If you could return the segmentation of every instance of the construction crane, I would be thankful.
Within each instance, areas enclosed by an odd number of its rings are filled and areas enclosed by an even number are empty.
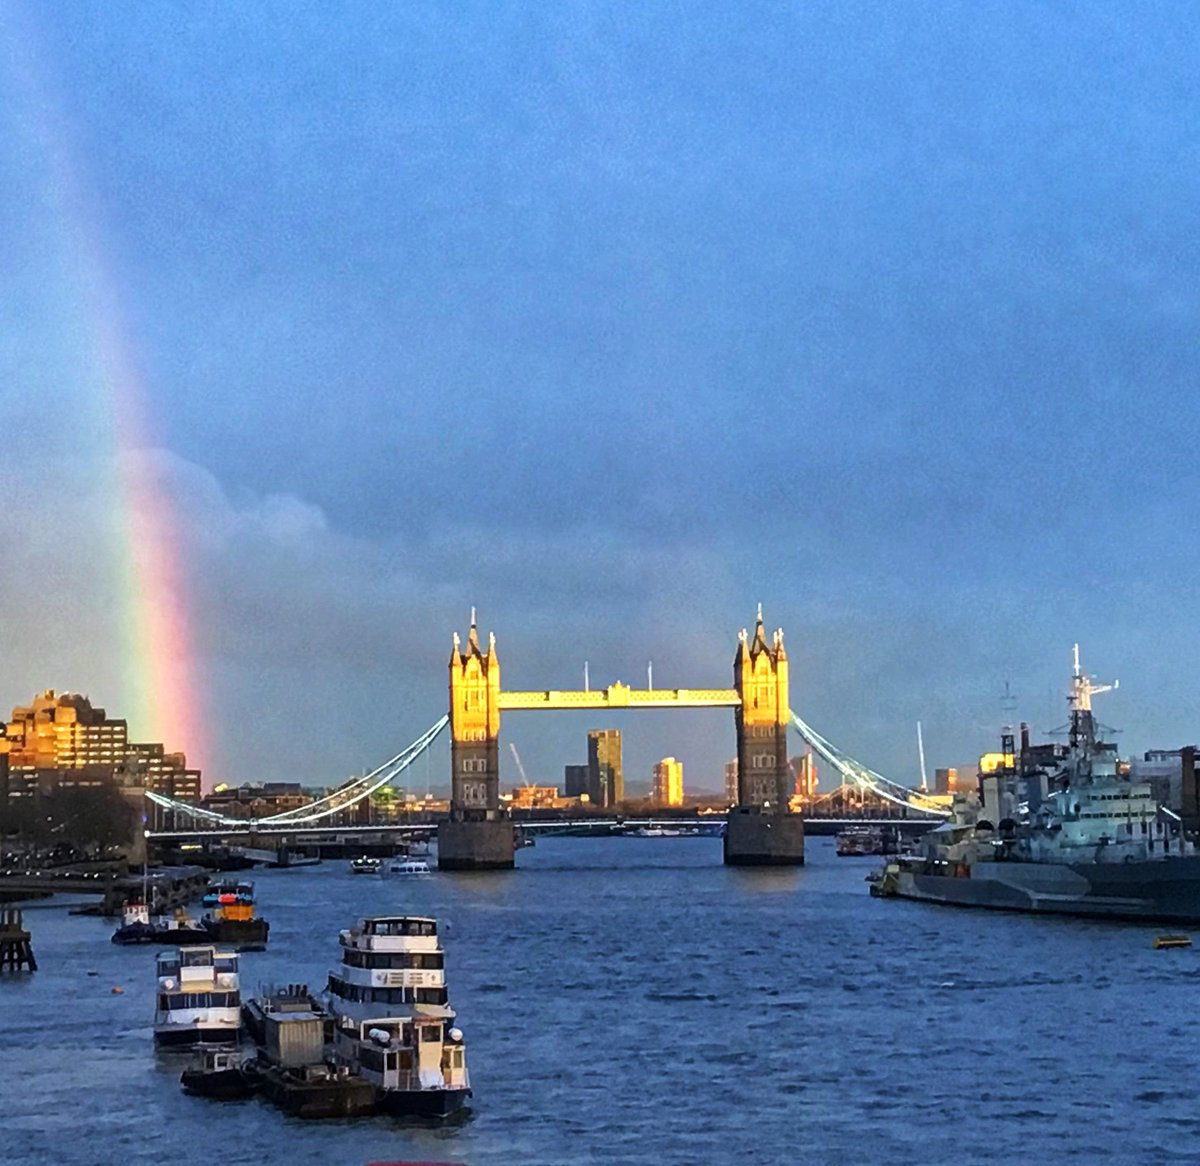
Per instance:
[[[524,785],[527,788],[531,788],[532,784],[528,777],[514,742],[509,741],[509,745],[517,767]]]

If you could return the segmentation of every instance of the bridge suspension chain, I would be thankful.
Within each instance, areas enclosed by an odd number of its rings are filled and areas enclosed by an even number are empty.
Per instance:
[[[949,816],[948,809],[927,796],[880,775],[838,749],[789,709],[792,725],[806,742],[835,769],[844,782],[898,805],[925,813]]]
[[[246,828],[303,824],[317,821],[352,807],[394,780],[428,749],[449,723],[449,716],[445,715],[403,751],[371,772],[305,806],[264,817],[251,819],[233,817],[176,800],[151,791],[146,791],[146,797],[159,807],[219,825]]]

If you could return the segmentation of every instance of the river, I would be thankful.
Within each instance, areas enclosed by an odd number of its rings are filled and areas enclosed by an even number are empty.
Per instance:
[[[1196,1086],[1198,950],[1152,951],[1153,927],[975,912],[870,898],[863,878],[878,860],[836,858],[830,839],[809,839],[809,865],[797,870],[726,869],[717,839],[695,838],[544,839],[519,854],[516,872],[407,878],[352,875],[346,862],[255,874],[260,912],[272,922],[269,951],[243,956],[243,994],[262,984],[303,981],[320,987],[337,958],[337,931],[364,914],[432,914],[441,920],[450,998],[466,1036],[474,1099],[470,1120],[448,1128],[413,1127],[386,1118],[313,1123],[287,1117],[260,1099],[223,1104],[185,1096],[178,1086],[181,1058],[154,1053],[151,1036],[155,949],[112,946],[113,923],[43,907],[26,912],[41,970],[30,976],[0,976],[0,1137],[5,1166],[274,1165],[352,1166],[411,1158],[488,1166],[574,1166],[580,1164],[973,1163],[1034,1161],[1191,1162],[1200,1125]]]

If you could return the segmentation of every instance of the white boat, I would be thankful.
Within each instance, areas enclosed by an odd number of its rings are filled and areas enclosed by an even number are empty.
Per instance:
[[[392,862],[389,868],[389,873],[407,876],[422,876],[431,874],[431,868],[426,860],[409,858]]]
[[[202,1043],[211,1044],[236,1043],[241,1027],[238,957],[235,952],[222,950],[210,945],[188,945],[159,955],[157,961],[158,988],[154,1021],[154,1037],[156,1045],[184,1047]]]
[[[334,1018],[333,1058],[378,1088],[380,1109],[399,1115],[445,1117],[462,1108],[471,1094],[462,1032],[452,1024],[455,1014],[448,1002],[444,970],[444,954],[438,941],[436,920],[428,917],[393,916],[367,918],[357,927],[340,932],[341,964],[329,974],[328,1003]]]
[[[381,859],[364,855],[351,860],[350,867],[353,874],[376,874],[381,872],[383,863]]]

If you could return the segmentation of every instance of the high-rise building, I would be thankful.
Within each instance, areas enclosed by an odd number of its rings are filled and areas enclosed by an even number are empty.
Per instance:
[[[673,757],[665,757],[653,767],[653,788],[652,799],[658,806],[680,806],[683,802],[683,764]]]
[[[621,735],[618,729],[588,731],[588,792],[592,803],[605,808],[614,807],[624,800],[624,790],[621,757]]]
[[[725,799],[728,805],[736,805],[738,801],[738,763],[736,757],[725,764],[724,770],[725,786]]]
[[[29,796],[58,787],[96,786],[111,782],[128,791],[144,789],[183,801],[199,802],[201,771],[187,768],[185,755],[165,752],[163,744],[130,742],[126,720],[108,718],[105,709],[94,707],[86,696],[45,690],[27,707],[15,707],[3,735],[8,758],[10,796]]]
[[[589,784],[589,766],[585,764],[569,764],[564,767],[564,789],[567,797],[579,797],[586,794],[590,800]]]

